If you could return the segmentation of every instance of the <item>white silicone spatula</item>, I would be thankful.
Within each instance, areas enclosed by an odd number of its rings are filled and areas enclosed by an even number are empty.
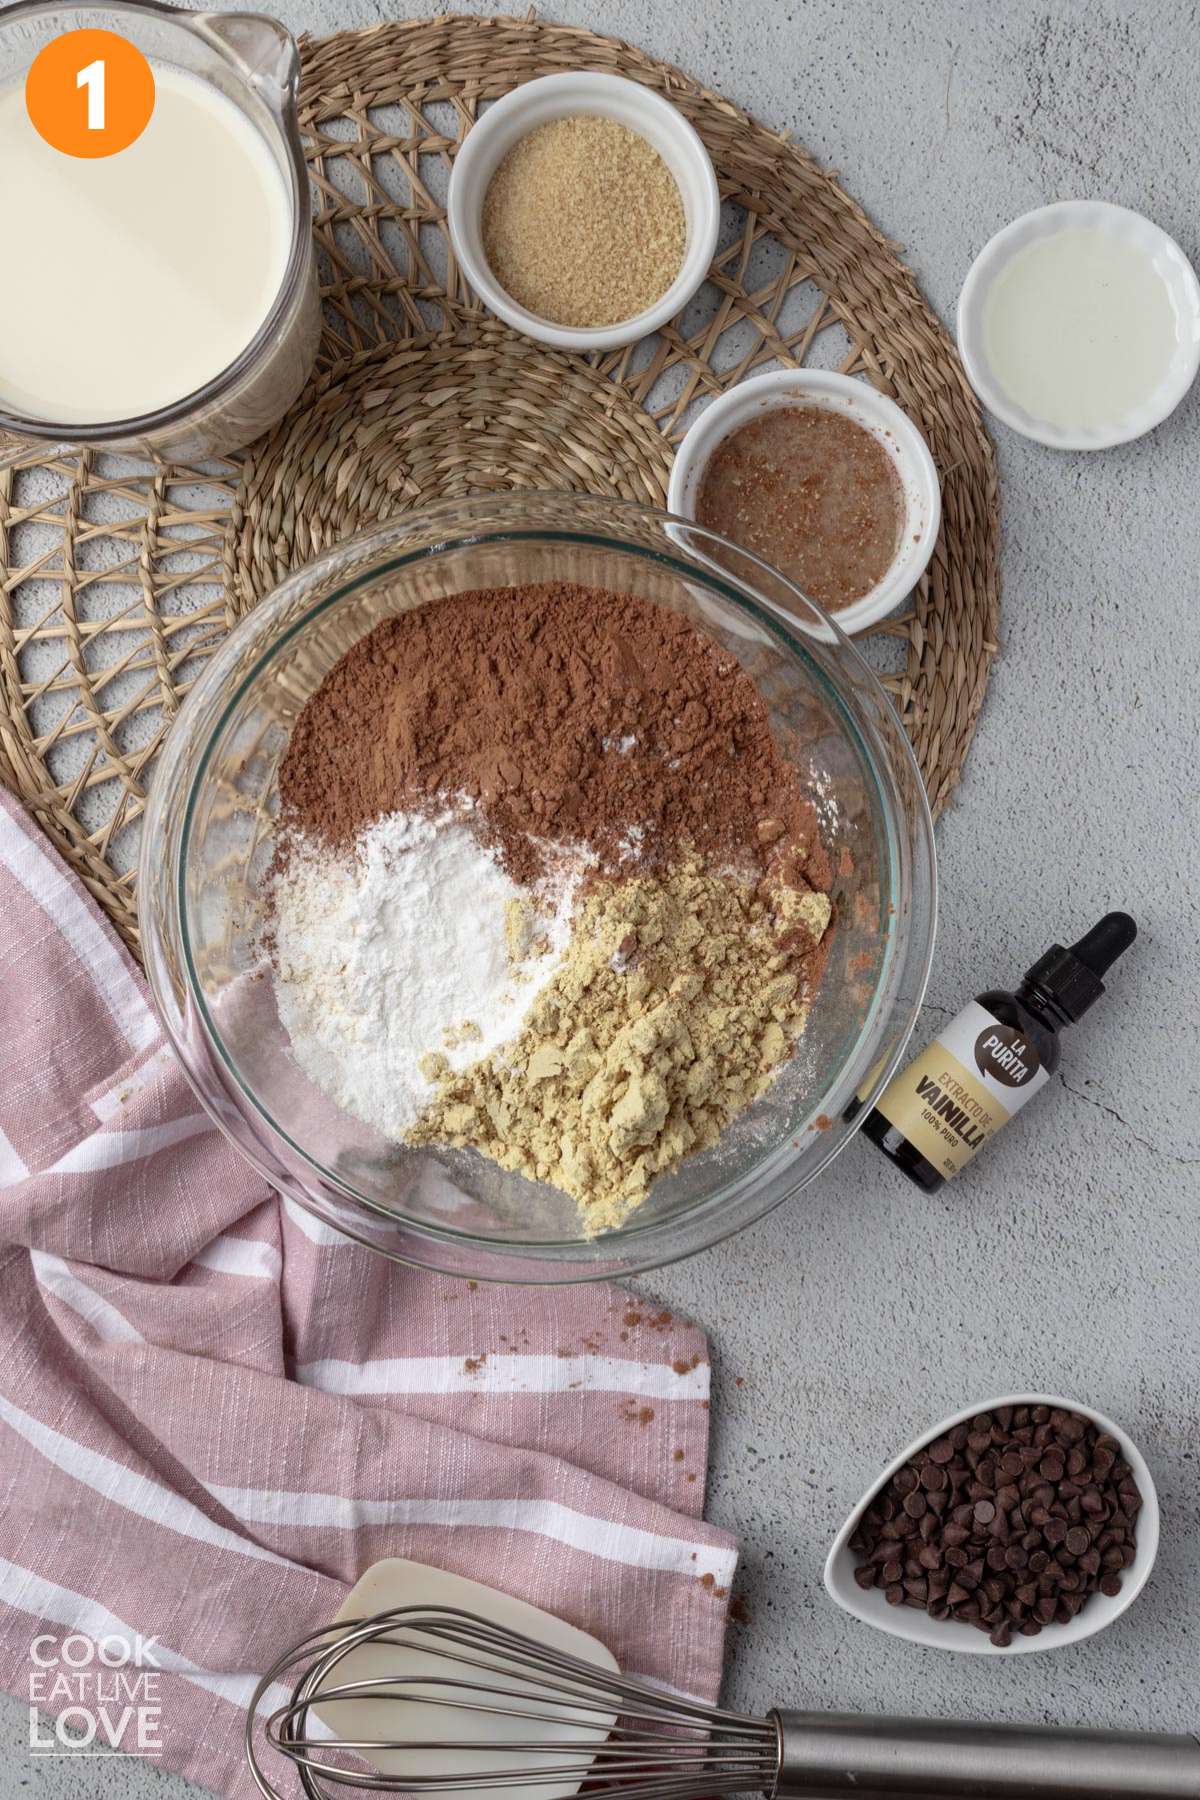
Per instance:
[[[519,1696],[509,1701],[517,1716],[436,1706],[419,1678],[430,1673],[476,1685],[489,1679],[449,1656],[435,1659],[421,1648],[373,1642],[349,1651],[323,1687],[377,1680],[388,1682],[391,1696],[326,1702],[315,1707],[318,1717],[339,1740],[392,1740],[390,1747],[359,1753],[383,1774],[399,1776],[484,1773],[517,1767],[521,1758],[503,1746],[530,1738],[529,1718],[521,1709],[519,1679],[510,1681]],[[467,1612],[613,1673],[619,1665],[596,1638],[542,1610],[475,1581],[398,1557],[381,1561],[366,1570],[339,1611],[335,1625],[402,1607],[446,1607]],[[538,1741],[587,1746],[605,1741],[615,1716],[599,1717],[592,1711],[576,1725],[567,1715],[537,1726]],[[581,1783],[556,1780],[521,1787],[523,1800],[568,1800]],[[405,1742],[453,1739],[448,1750],[405,1750]],[[471,1790],[474,1800],[500,1800],[499,1792],[483,1783]]]

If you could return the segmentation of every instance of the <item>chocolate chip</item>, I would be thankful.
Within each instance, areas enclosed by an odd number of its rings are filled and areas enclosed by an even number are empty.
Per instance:
[[[1134,1524],[1142,1500],[1131,1472],[1114,1441],[1063,1409],[1012,1407],[977,1415],[911,1457],[864,1512],[851,1542],[860,1588],[880,1587],[890,1604],[923,1608],[932,1619],[950,1618],[986,1631],[1001,1649],[1011,1644],[1014,1632],[1027,1636],[1073,1619],[1095,1591],[1119,1592],[1123,1572],[1135,1559]]]

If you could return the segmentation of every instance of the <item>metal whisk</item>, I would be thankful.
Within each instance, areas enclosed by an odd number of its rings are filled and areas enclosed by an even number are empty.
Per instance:
[[[863,1800],[949,1796],[959,1800],[1200,1800],[1200,1739],[1194,1736],[955,1723],[777,1710],[757,1719],[676,1698],[461,1611],[410,1606],[317,1631],[282,1656],[259,1683],[248,1717],[245,1749],[264,1800],[284,1800],[261,1763],[257,1735],[297,1768],[308,1800],[336,1800],[336,1788],[421,1795],[512,1791],[516,1800],[565,1800],[579,1789],[637,1800],[700,1800],[743,1792]],[[387,1707],[388,1736],[342,1735],[334,1727],[340,1712],[353,1729],[353,1707]],[[275,1685],[291,1679],[290,1697],[256,1725]],[[517,1719],[530,1736],[517,1740],[502,1722]],[[397,1667],[374,1675],[380,1656]]]

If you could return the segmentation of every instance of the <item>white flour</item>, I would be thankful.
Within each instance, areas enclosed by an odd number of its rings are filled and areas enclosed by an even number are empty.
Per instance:
[[[421,1057],[438,1051],[456,1068],[468,1065],[516,1035],[534,997],[554,973],[568,940],[575,880],[560,883],[538,924],[548,947],[513,970],[506,937],[509,903],[527,897],[456,815],[448,813],[434,820],[394,813],[363,832],[354,850],[337,856],[322,847],[298,843],[274,889],[275,988],[279,1013],[298,1065],[335,1103],[394,1140],[411,1124],[434,1092],[419,1068]]]

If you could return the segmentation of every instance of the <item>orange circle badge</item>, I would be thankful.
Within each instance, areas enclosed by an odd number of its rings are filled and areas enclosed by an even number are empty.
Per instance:
[[[42,48],[29,69],[24,90],[29,119],[43,139],[60,152],[80,158],[103,158],[126,149],[141,135],[153,113],[155,90],[150,62],[134,44],[112,31],[88,28],[65,32]]]

